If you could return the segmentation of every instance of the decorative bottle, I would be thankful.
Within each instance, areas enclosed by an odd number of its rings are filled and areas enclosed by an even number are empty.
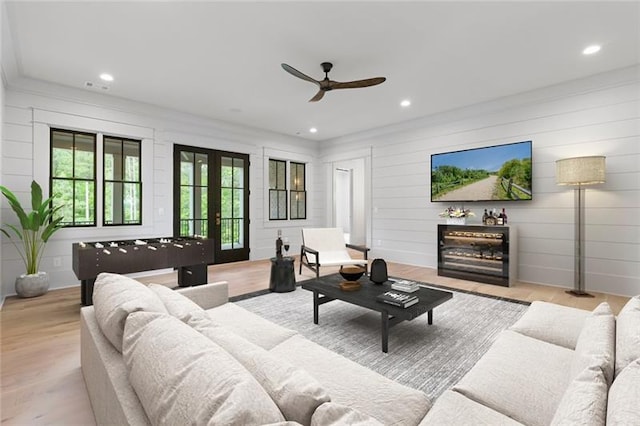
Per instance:
[[[507,215],[505,209],[506,208],[502,208],[502,213],[501,213],[503,218],[503,222],[506,226],[507,222]]]
[[[486,225],[486,221],[489,215],[488,214],[487,209],[484,209],[484,213],[482,217],[482,221],[483,225]]]

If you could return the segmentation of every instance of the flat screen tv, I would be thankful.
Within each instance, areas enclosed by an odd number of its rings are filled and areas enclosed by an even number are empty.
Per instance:
[[[505,201],[532,200],[532,141],[519,142],[431,155],[431,202]]]

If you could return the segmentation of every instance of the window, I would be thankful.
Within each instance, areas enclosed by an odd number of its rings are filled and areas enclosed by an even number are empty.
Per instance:
[[[51,194],[56,194],[54,205],[63,205],[55,217],[63,216],[62,224],[71,227],[96,226],[96,134],[91,134],[65,130],[51,129],[50,133],[51,145],[51,162],[50,166],[51,174]]]
[[[141,201],[142,197],[141,178],[141,141],[104,136],[104,191],[103,195],[104,225],[141,225]]]
[[[305,163],[290,162],[290,219],[306,219],[306,202],[305,179]]]
[[[287,202],[286,179],[286,162],[281,160],[277,160],[269,159],[269,220],[287,220]]]

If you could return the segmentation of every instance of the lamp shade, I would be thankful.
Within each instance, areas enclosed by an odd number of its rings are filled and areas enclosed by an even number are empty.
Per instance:
[[[605,182],[605,156],[588,156],[586,157],[578,157],[556,160],[556,183],[559,185],[585,185],[603,183]]]

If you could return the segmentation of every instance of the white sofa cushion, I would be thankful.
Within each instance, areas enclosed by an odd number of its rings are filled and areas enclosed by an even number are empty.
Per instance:
[[[577,376],[569,385],[561,400],[557,410],[551,422],[551,426],[570,425],[593,426],[600,426],[605,424],[605,420],[607,407],[607,394],[608,388],[604,374],[600,366],[594,365],[588,367],[577,375]]]
[[[585,319],[589,316],[590,312],[588,311],[535,300],[530,306],[522,317],[512,326],[509,329],[530,337],[565,347],[574,350],[580,333],[583,327]]]
[[[149,288],[157,295],[164,305],[168,313],[184,322],[185,322],[188,316],[193,312],[205,312],[202,308],[186,297],[165,286],[157,284],[149,284]]]
[[[566,348],[529,337],[509,330],[502,332],[487,352],[453,389],[465,396],[524,424],[544,426],[548,425],[555,413],[560,400],[566,389],[570,380],[568,372],[573,358],[573,351]]]
[[[131,314],[126,321],[123,348],[123,353],[130,380],[152,424],[179,425],[235,424],[252,425],[280,422],[284,419],[278,408],[252,376],[228,353],[205,337],[177,319],[166,314],[137,312]]]
[[[385,425],[417,425],[430,408],[430,401],[424,393],[399,384],[379,374],[300,336],[296,335],[281,343],[270,351],[274,355],[291,363],[303,369],[320,382],[327,390],[333,402],[351,407],[374,418]]]
[[[265,349],[269,350],[298,332],[280,326],[257,315],[233,303],[227,303],[218,307],[206,310],[209,317],[217,324],[222,325],[253,343]]]
[[[618,375],[627,365],[640,357],[640,294],[630,299],[620,312],[617,318],[616,329],[616,345],[615,374]]]
[[[303,370],[294,366],[288,362],[279,358],[260,347],[239,336],[223,326],[216,326],[204,312],[194,312],[187,320],[187,324],[223,348],[245,367],[254,377],[266,391],[279,408],[286,419],[307,425],[311,423],[313,414],[319,406],[330,400],[330,396],[320,383]]]
[[[310,425],[313,426],[382,426],[384,425],[371,417],[352,408],[331,402],[328,402],[321,405],[315,412],[312,417]]]
[[[130,313],[140,311],[167,313],[164,305],[154,292],[142,283],[122,275],[109,273],[100,273],[97,278],[94,287],[93,300],[96,319],[104,335],[118,351],[122,353],[122,342],[126,318]]]
[[[607,424],[614,425],[640,425],[640,357],[621,371],[614,381],[609,390],[607,410]]]
[[[601,367],[608,385],[613,382],[615,355],[615,336],[616,330],[615,318],[607,302],[601,302],[587,318],[576,345],[574,359],[572,363],[570,374],[571,378],[575,378],[580,373],[588,367],[596,365]]]
[[[437,399],[434,405],[419,425],[420,426],[458,426],[463,425],[486,426],[522,426],[522,424],[494,410],[472,400],[457,392],[451,390],[447,390]]]

